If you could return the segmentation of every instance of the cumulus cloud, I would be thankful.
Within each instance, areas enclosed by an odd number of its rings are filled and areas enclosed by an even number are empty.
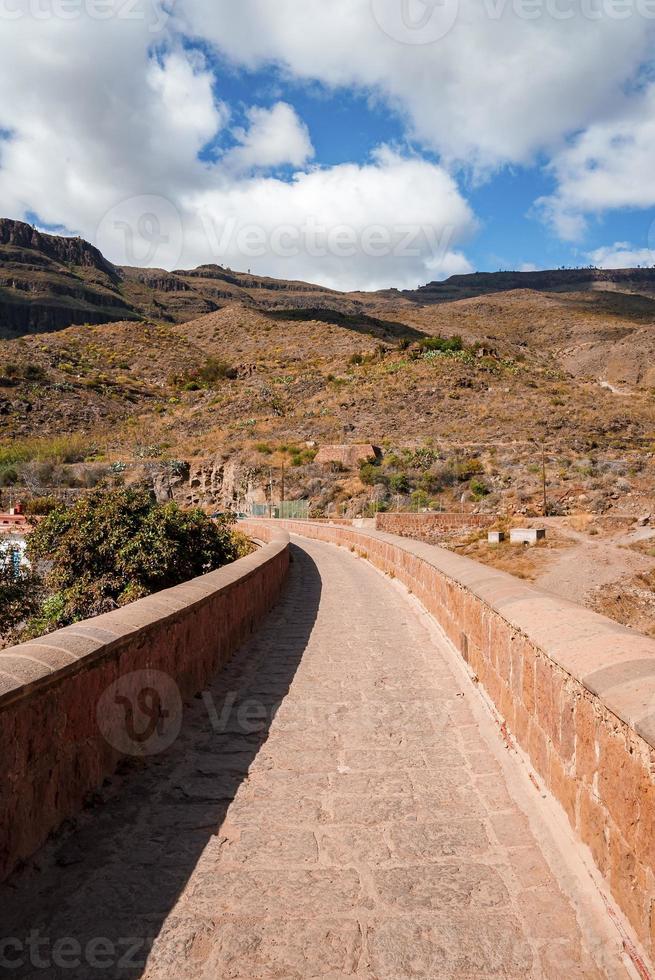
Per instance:
[[[211,252],[214,261],[223,261],[232,266],[249,266],[285,278],[303,278],[337,288],[378,288],[391,285],[409,287],[428,279],[472,270],[459,248],[476,230],[476,219],[451,178],[440,166],[417,158],[407,158],[381,147],[367,165],[346,164],[296,173],[290,183],[269,177],[222,181],[221,185],[195,194],[186,201],[185,262],[196,262]]]
[[[655,158],[655,84],[651,84],[644,92],[624,101],[620,112],[610,119],[591,126],[553,159],[550,168],[557,181],[556,193],[538,202],[546,219],[563,239],[575,240],[584,234],[587,214],[622,208],[647,208],[655,205],[655,182],[652,177]]]
[[[279,102],[269,109],[253,106],[247,110],[248,125],[247,129],[239,128],[234,131],[234,135],[239,145],[233,148],[224,158],[223,162],[230,168],[243,171],[274,168],[286,165],[301,167],[315,155],[308,128],[299,117],[293,107],[287,103]]]
[[[115,19],[99,22],[84,18],[63,22],[55,17],[37,22],[28,17],[3,25],[0,37],[0,129],[10,134],[3,142],[0,172],[0,208],[3,214],[17,217],[35,211],[43,221],[90,234],[104,212],[124,198],[146,193],[174,197],[199,173],[198,152],[227,122],[227,108],[213,96],[214,76],[202,58],[170,44],[160,57],[151,52],[154,38],[148,21]]]
[[[505,163],[528,163],[547,153],[558,190],[539,206],[561,236],[580,235],[589,211],[652,203],[650,167],[654,151],[652,90],[639,94],[633,85],[655,38],[655,22],[635,14],[620,20],[603,15],[592,23],[572,4],[573,17],[559,15],[567,0],[528,0],[530,19],[521,13],[520,0],[406,0],[287,0],[180,0],[167,23],[162,8],[146,0],[141,7],[115,0],[113,16],[99,20],[79,10],[75,18],[19,16],[3,22],[0,34],[0,212],[20,218],[36,211],[41,220],[104,242],[116,260],[168,265],[213,261],[343,286],[404,285],[471,269],[462,249],[475,231],[476,221],[454,179],[461,163],[480,176]],[[311,135],[290,102],[229,107],[221,97],[221,67],[226,61],[252,68],[279,67],[281,82],[310,80],[332,88],[353,87],[401,119],[408,142],[425,154],[379,148],[370,161],[326,167],[315,161]],[[271,239],[275,229],[294,227],[299,243],[294,258]],[[323,256],[314,254],[314,226],[342,239]],[[258,224],[266,249],[238,249],[244,228]],[[207,229],[224,229],[230,220],[235,226],[222,253],[217,253]],[[413,247],[401,243],[402,226],[415,228]],[[199,39],[198,54],[188,40]]]
[[[154,37],[148,20],[95,22],[84,18],[65,24],[54,20],[20,20],[0,35],[0,87],[6,96],[0,104],[0,130],[8,131],[0,159],[0,212],[20,218],[34,211],[44,223],[65,227],[99,244],[111,260],[125,264],[176,267],[213,262],[288,277],[301,277],[337,287],[414,286],[420,281],[471,268],[460,249],[475,230],[475,219],[452,178],[437,164],[380,147],[368,163],[332,167],[308,166],[314,152],[308,129],[289,103],[245,107],[245,126],[234,126],[229,106],[219,98],[220,80],[205,57],[180,44],[174,33]],[[215,161],[199,154],[220,135],[229,135],[230,149]],[[295,168],[291,178],[275,174],[279,167]]]
[[[594,266],[603,269],[623,269],[641,266],[651,267],[655,265],[655,252],[650,248],[638,248],[628,242],[617,242],[610,246],[604,246],[587,253],[587,257]]]
[[[446,161],[458,160],[482,170],[508,162],[530,162],[539,151],[555,148],[566,134],[588,127],[621,99],[624,85],[634,78],[655,37],[655,21],[640,15],[634,2],[631,16],[615,17],[610,0],[595,5],[553,0],[455,0],[409,0],[406,7],[398,0],[295,0],[240,0],[239,4],[188,0],[176,10],[184,29],[213,42],[220,51],[235,62],[257,68],[276,61],[295,77],[317,80],[331,87],[356,86],[383,100],[404,118],[411,136],[442,155]]]
[[[543,155],[550,159],[558,190],[549,199],[538,202],[538,212],[563,240],[576,240],[585,234],[587,213],[615,207],[652,205],[653,97],[637,95],[642,69],[652,61],[655,22],[652,9],[642,0],[583,2],[558,0],[406,0],[333,0],[329,5],[320,0],[243,0],[236,6],[189,0],[178,11],[186,29],[205,37],[234,62],[256,68],[274,61],[295,77],[316,80],[334,88],[353,85],[384,102],[403,119],[409,137],[439,154],[449,170],[463,164],[481,179],[505,163],[531,165]]]

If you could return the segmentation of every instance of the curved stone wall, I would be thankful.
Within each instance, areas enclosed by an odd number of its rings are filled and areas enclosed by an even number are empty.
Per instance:
[[[28,858],[63,821],[78,812],[91,792],[100,786],[125,755],[149,755],[164,749],[175,737],[181,724],[184,700],[194,696],[229,659],[275,603],[285,580],[289,562],[289,536],[281,529],[258,528],[256,536],[264,543],[254,554],[210,574],[136,602],[124,608],[69,627],[35,641],[0,652],[0,881],[22,860]]]
[[[277,522],[297,534],[347,547],[404,583],[433,615],[493,701],[509,732],[529,757],[537,773],[565,811],[579,838],[588,846],[615,899],[648,949],[655,949],[655,641],[573,603],[545,594],[513,577],[436,547],[382,533],[306,522]]]

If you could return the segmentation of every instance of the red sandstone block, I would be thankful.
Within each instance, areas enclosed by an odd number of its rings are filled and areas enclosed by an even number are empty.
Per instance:
[[[530,717],[525,708],[518,701],[515,706],[515,711],[513,733],[522,749],[526,752],[528,748]]]
[[[606,813],[593,793],[590,788],[578,785],[578,812],[577,829],[583,842],[589,846],[595,862],[602,874],[606,876],[609,868],[609,846],[610,828]]]
[[[523,665],[522,672],[523,682],[522,701],[530,716],[535,716],[535,656],[534,652],[526,643],[522,643],[523,651]]]
[[[488,693],[496,707],[500,709],[501,697],[501,680],[496,670],[489,664],[486,673],[486,677],[485,686]]]
[[[560,745],[559,749],[562,760],[567,764],[573,761],[575,753],[575,716],[576,704],[580,699],[576,694],[576,687],[572,681],[562,686],[560,701]]]
[[[535,769],[544,780],[548,779],[549,768],[548,755],[548,747],[545,735],[537,723],[531,719],[528,736],[528,752],[533,765]]]
[[[506,627],[508,636],[508,650],[510,658],[510,681],[513,694],[518,703],[522,699],[523,681],[523,658],[520,646],[516,636],[509,627]]]
[[[622,837],[619,832],[612,832],[610,836],[609,859],[609,877],[612,893],[630,922],[635,929],[640,940],[647,941],[650,937],[650,896],[643,891],[644,875],[638,864],[633,850]]]
[[[596,711],[591,698],[583,695],[577,702],[575,716],[575,752],[576,776],[588,783],[592,783],[598,767],[598,751],[597,734],[600,723],[600,713]]]
[[[492,615],[489,620],[488,633],[488,656],[491,662],[505,679],[509,679],[511,671],[510,662],[509,631],[506,624],[498,617]]]
[[[553,720],[553,664],[540,655],[536,659],[535,689],[536,717],[540,726],[547,736],[552,740],[554,727]]]
[[[502,716],[510,730],[513,731],[515,722],[516,704],[510,687],[501,680],[501,690],[499,708]]]
[[[645,864],[655,875],[655,785],[645,772],[639,787],[638,810],[639,815],[636,839],[635,852],[640,863]]]
[[[550,750],[550,766],[548,783],[552,793],[564,808],[570,823],[574,829],[576,825],[576,805],[577,789],[575,778],[567,772],[556,751]]]
[[[607,810],[616,824],[624,840],[633,847],[635,842],[639,807],[638,801],[639,791],[644,779],[644,773],[638,761],[630,751],[624,733],[618,725],[611,731],[606,723],[599,727],[599,762],[598,793],[601,803]]]

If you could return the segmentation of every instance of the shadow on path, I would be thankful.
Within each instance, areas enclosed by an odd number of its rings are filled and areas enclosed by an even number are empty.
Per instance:
[[[149,949],[177,901],[210,839],[218,833],[231,803],[268,735],[275,711],[288,692],[316,620],[322,589],[318,568],[306,553],[293,545],[291,571],[283,597],[260,629],[215,679],[209,689],[187,706],[182,733],[167,754],[144,762],[128,761],[72,826],[61,831],[19,872],[0,888],[0,972],[1,976],[85,980],[92,976],[132,980],[142,977]],[[171,977],[176,976],[176,964],[171,962]]]

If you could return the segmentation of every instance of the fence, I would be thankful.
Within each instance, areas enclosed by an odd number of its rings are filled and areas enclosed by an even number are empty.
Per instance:
[[[309,500],[299,500],[297,501],[288,501],[278,504],[252,504],[250,507],[251,516],[257,518],[294,519],[306,520],[309,516]]]

